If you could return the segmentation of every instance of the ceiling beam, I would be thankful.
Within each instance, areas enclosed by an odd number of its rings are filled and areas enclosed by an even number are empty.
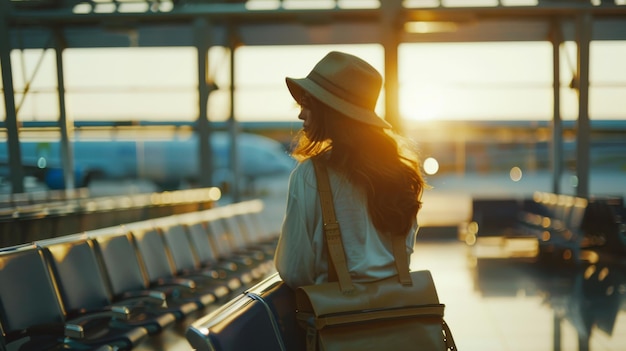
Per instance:
[[[213,45],[228,46],[227,26],[235,25],[243,45],[357,44],[382,43],[381,21],[382,11],[378,9],[248,10],[242,3],[197,3],[175,8],[168,12],[124,13],[120,12],[75,14],[70,7],[32,10],[11,10],[7,17],[11,35],[11,47],[15,49],[36,48],[45,48],[53,31],[61,31],[66,39],[68,48],[119,47],[138,46],[149,47],[194,46],[193,23],[198,18],[208,18],[212,24]],[[556,18],[562,23],[564,40],[575,40],[575,18],[582,13],[588,13],[593,19],[592,40],[626,40],[626,6],[595,6],[580,4],[570,5],[462,8],[456,8],[400,9],[397,21],[404,23],[412,21],[450,23],[455,30],[437,30],[415,33],[404,31],[398,35],[401,43],[433,42],[543,41],[549,39],[550,25]]]

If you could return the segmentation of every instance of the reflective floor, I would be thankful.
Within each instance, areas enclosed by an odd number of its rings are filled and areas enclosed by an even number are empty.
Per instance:
[[[412,269],[428,269],[432,272],[441,302],[446,305],[445,319],[450,326],[459,350],[464,351],[575,351],[580,350],[609,351],[626,350],[626,268],[600,264],[578,267],[547,267],[526,258],[478,258],[474,255],[475,249],[457,240],[439,241],[418,241],[412,260]],[[153,338],[136,349],[141,351],[156,350],[187,351],[191,349],[184,336],[184,328],[178,325],[175,329],[167,330],[158,338]]]
[[[607,260],[601,255],[595,264],[574,265],[562,262],[540,263],[535,258],[536,245],[528,242],[504,243],[497,240],[479,240],[475,246],[469,246],[452,235],[440,240],[433,239],[433,235],[422,235],[417,242],[411,263],[412,269],[429,269],[433,274],[441,302],[446,305],[445,318],[450,326],[459,350],[464,351],[577,351],[581,350],[604,351],[626,351],[626,265]],[[438,196],[434,193],[425,200],[424,213],[438,225],[443,218],[458,220],[467,217],[470,203],[467,197]],[[269,230],[278,230],[284,210],[286,179],[276,179],[274,186],[268,188],[263,197]],[[184,327],[167,331],[159,338],[137,349],[141,351],[158,350],[187,351],[191,349],[184,337]]]
[[[526,257],[506,257],[506,255],[486,254],[482,248],[470,247],[458,241],[440,242],[418,241],[412,264],[412,269],[428,269],[432,271],[441,301],[446,304],[446,320],[451,328],[459,350],[559,351],[594,350],[626,350],[626,267],[607,263],[585,264],[578,267],[556,262],[545,264]]]

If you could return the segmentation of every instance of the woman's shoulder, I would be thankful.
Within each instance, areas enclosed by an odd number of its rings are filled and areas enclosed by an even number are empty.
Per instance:
[[[293,173],[305,174],[308,173],[314,172],[313,163],[312,158],[308,158],[298,163],[294,169]]]
[[[292,185],[299,184],[315,185],[315,173],[313,165],[312,160],[309,158],[298,163],[292,172],[291,177],[290,176]]]
[[[293,171],[291,175],[292,179],[297,178],[301,179],[307,184],[315,186],[316,180],[315,168],[313,163],[315,158],[321,158],[321,162],[328,162],[329,155],[328,151],[324,153],[316,156],[310,157],[299,162]],[[332,179],[336,176],[335,172],[332,168],[328,167],[328,172]]]

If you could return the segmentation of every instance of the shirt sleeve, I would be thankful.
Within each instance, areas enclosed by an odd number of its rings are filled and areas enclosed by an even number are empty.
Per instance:
[[[284,282],[290,287],[295,288],[305,285],[310,285],[315,283],[315,259],[316,253],[312,243],[312,228],[308,228],[306,219],[307,209],[307,200],[306,182],[303,176],[303,171],[301,167],[297,167],[290,176],[286,211],[282,226],[281,234],[278,242],[274,260],[277,271]]]

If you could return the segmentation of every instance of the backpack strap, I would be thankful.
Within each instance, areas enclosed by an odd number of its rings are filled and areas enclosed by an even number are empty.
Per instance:
[[[392,250],[395,260],[396,269],[398,273],[398,277],[401,284],[405,286],[412,286],[413,284],[409,269],[408,256],[406,250],[406,240],[402,236],[396,235],[392,235]]]
[[[329,282],[331,277],[330,275],[332,271],[336,272],[337,279],[339,283],[340,289],[343,293],[349,293],[353,291],[354,287],[348,271],[346,258],[340,230],[339,224],[336,218],[329,179],[328,173],[325,165],[317,157],[312,159],[316,175],[318,186],[318,191],[322,210],[323,224],[325,240],[328,249],[329,273]]]
[[[340,288],[343,293],[348,293],[354,290],[347,266],[347,261],[341,235],[340,227],[336,217],[328,173],[325,165],[317,156],[311,159],[315,170],[322,212],[325,241],[328,253],[328,261],[329,269],[328,276],[329,281],[338,281]],[[408,257],[405,246],[405,238],[395,235],[392,238],[392,248],[399,279],[401,284],[406,285],[412,285],[412,280],[410,276],[408,265]]]

